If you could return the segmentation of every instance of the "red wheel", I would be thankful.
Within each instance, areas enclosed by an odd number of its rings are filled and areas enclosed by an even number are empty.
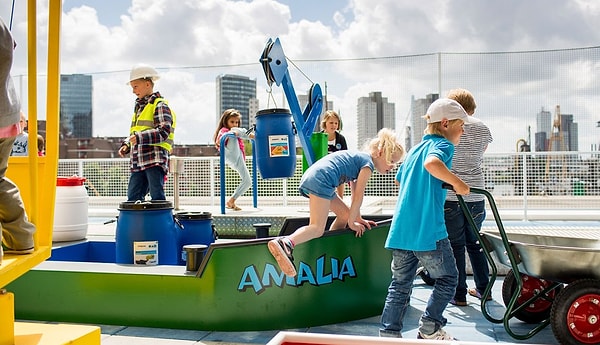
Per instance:
[[[527,323],[538,323],[546,319],[550,316],[552,301],[560,288],[558,288],[547,294],[547,299],[541,297],[536,299],[524,309],[516,313],[515,317],[520,320]],[[521,280],[523,285],[516,303],[515,308],[521,305],[526,301],[534,296],[536,296],[543,290],[553,284],[552,282],[536,278],[520,273]],[[506,274],[503,284],[502,295],[504,304],[508,305],[518,285],[512,270]]]
[[[600,344],[600,280],[584,279],[569,284],[557,297],[552,308],[552,327],[555,337],[563,344]]]

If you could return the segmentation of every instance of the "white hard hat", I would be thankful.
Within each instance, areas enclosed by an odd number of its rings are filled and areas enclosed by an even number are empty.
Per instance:
[[[158,73],[154,68],[149,65],[143,64],[138,64],[131,69],[129,82],[127,84],[134,80],[140,79],[149,78],[153,81],[157,81],[160,77]]]

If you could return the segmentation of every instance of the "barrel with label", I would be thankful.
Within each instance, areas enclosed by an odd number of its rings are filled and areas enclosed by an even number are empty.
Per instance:
[[[257,163],[257,167],[263,179],[280,178],[288,178],[294,175],[296,167],[296,150],[294,129],[291,112],[287,109],[280,109],[274,108],[258,111],[256,116],[255,144]]]
[[[54,222],[52,239],[54,242],[73,241],[85,239],[88,229],[88,214],[89,198],[84,183],[86,179],[78,176],[72,176],[70,177],[58,177],[57,182],[55,200]]]
[[[116,263],[121,264],[148,265],[177,265],[179,256],[179,233],[181,229],[174,219],[173,212],[173,204],[169,201],[137,201],[120,203],[116,229]]]

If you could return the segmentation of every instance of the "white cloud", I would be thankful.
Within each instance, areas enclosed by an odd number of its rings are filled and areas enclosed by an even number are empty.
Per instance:
[[[297,93],[306,92],[312,83],[328,84],[328,95],[344,118],[344,133],[352,147],[356,145],[356,100],[373,91],[382,91],[384,96],[396,104],[397,124],[402,126],[409,110],[411,96],[418,98],[438,91],[438,52],[467,53],[551,49],[595,46],[600,40],[600,6],[593,0],[549,0],[486,2],[455,0],[410,1],[406,0],[348,0],[346,4],[315,19],[292,20],[291,6],[272,0],[238,1],[214,0],[132,0],[127,12],[113,13],[116,19],[105,25],[100,19],[107,14],[89,6],[76,6],[66,10],[62,18],[61,73],[92,73],[94,80],[94,135],[126,135],[134,98],[125,82],[130,68],[141,61],[156,66],[164,77],[156,85],[178,114],[177,143],[204,143],[211,140],[216,118],[214,81],[217,75],[226,73],[246,75],[257,80],[258,96],[264,108],[269,100],[266,83],[258,59],[268,38],[280,37],[286,55],[297,63],[300,70],[291,64],[289,70]],[[548,56],[542,61],[523,59],[525,54],[499,55],[444,55],[442,90],[464,86],[474,91],[478,104],[477,114],[491,126],[496,138],[489,151],[511,151],[517,139],[527,135],[527,126],[535,126],[535,115],[542,106],[551,109],[560,102],[567,113],[574,113],[580,125],[581,149],[587,149],[596,136],[593,127],[598,119],[599,56],[564,53]],[[26,74],[26,8],[16,7],[13,32],[19,44],[16,53],[14,75]],[[38,71],[44,75],[47,40],[47,5],[41,2],[38,8]],[[379,60],[312,62],[302,60],[381,57],[404,56],[395,59]],[[280,88],[275,88],[274,98],[281,106],[283,102]],[[0,13],[10,13],[9,2],[1,2]]]

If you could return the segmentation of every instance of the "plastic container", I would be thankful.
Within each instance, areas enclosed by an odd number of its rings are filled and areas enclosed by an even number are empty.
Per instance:
[[[55,202],[54,221],[52,239],[54,242],[73,241],[85,239],[88,229],[88,212],[89,198],[84,183],[86,179],[82,177],[74,176],[69,177],[58,177],[57,181]]]
[[[257,112],[256,117],[255,144],[257,163],[257,167],[263,179],[280,178],[286,178],[294,176],[296,165],[296,151],[294,130],[291,113],[288,109],[275,109],[267,109]]]
[[[186,265],[186,261],[184,257],[185,254],[183,249],[186,245],[197,244],[202,244],[208,246],[216,241],[217,237],[217,234],[212,223],[212,214],[209,212],[180,212],[175,214],[176,220],[181,224],[183,229],[180,233],[180,242],[181,254],[179,262],[180,265]]]
[[[207,249],[207,245],[199,244],[191,244],[183,246],[184,259],[186,263],[186,271],[190,272],[194,272],[198,271],[200,265],[205,255]]]
[[[116,229],[116,254],[115,261],[119,264],[152,265],[177,265],[179,257],[179,237],[181,228],[174,220],[172,203],[168,201],[155,201],[139,202],[124,202],[120,203]]]
[[[255,229],[256,233],[256,238],[268,238],[269,236],[269,232],[271,225],[271,223],[256,223],[252,225]]]
[[[326,133],[316,132],[311,134],[310,141],[315,158],[315,162],[321,158],[322,158],[328,154],[328,134]],[[306,159],[305,155],[303,155],[303,172],[305,172],[308,167],[308,163]]]

